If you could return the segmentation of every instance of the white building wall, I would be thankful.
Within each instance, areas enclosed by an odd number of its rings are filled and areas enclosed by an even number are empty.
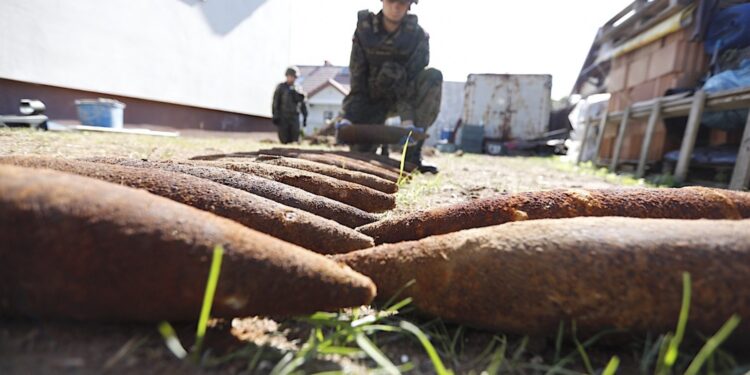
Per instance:
[[[235,112],[269,116],[271,99],[275,85],[283,79],[283,70],[289,63],[290,30],[288,16],[293,0],[43,0],[1,0],[0,5],[2,28],[0,35],[0,78],[30,82]]]
[[[315,94],[314,96],[309,98],[309,100],[314,102],[320,104],[341,105],[345,96],[345,95],[335,88],[329,85],[320,91]]]

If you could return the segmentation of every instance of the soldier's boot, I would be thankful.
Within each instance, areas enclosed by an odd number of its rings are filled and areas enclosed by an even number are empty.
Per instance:
[[[382,144],[380,150],[380,155],[385,157],[389,157],[389,145],[387,144]]]
[[[413,146],[407,147],[405,161],[412,163],[417,165],[417,170],[421,173],[428,173],[437,174],[439,171],[436,166],[424,163],[422,159],[422,148],[425,141],[419,141]]]

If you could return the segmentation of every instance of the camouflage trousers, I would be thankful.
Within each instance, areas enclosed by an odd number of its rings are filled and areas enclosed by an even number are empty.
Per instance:
[[[408,102],[414,110],[414,117],[413,121],[416,126],[426,130],[435,122],[439,114],[442,96],[443,75],[439,70],[430,68],[419,73],[416,78],[416,88],[414,97],[400,99]],[[348,98],[345,104],[346,118],[355,124],[384,124],[387,117],[399,115],[399,102],[390,100],[369,100],[369,98]],[[377,145],[352,145],[352,150],[363,152],[373,152]]]

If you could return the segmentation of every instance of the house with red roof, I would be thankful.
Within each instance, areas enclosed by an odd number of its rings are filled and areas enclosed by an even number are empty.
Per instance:
[[[308,125],[304,132],[306,134],[312,134],[318,129],[325,126],[326,122],[336,117],[341,111],[343,100],[350,91],[350,76],[348,67],[336,66],[326,61],[324,65],[320,66],[299,66],[300,70],[300,76],[297,83],[301,86],[307,95],[308,101]]]

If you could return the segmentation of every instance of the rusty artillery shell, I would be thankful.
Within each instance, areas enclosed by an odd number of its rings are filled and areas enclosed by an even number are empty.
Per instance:
[[[83,159],[95,162],[143,168],[159,169],[186,174],[205,179],[248,192],[277,202],[287,206],[297,208],[337,222],[350,228],[354,228],[377,221],[378,216],[334,200],[316,195],[295,187],[267,179],[243,173],[215,167],[184,164],[165,161],[147,161],[132,159],[96,157]]]
[[[398,173],[400,170],[401,161],[385,156],[369,153],[346,151],[336,151],[293,148],[277,147],[270,150],[283,150],[287,152],[298,153],[334,155],[350,159],[363,161],[376,166]],[[409,172],[417,168],[418,165],[405,161],[404,166],[404,170]],[[267,151],[261,151],[261,153],[265,153]]]
[[[291,148],[274,148],[255,152],[239,152],[227,154],[216,154],[196,156],[189,160],[212,161],[229,158],[254,158],[260,155],[268,155],[281,156],[308,160],[374,175],[388,180],[397,181],[400,173],[400,165],[401,161],[378,155],[365,153],[319,150],[307,150]],[[411,172],[417,168],[417,165],[409,162],[404,162],[404,172]]]
[[[365,186],[388,194],[392,194],[398,192],[398,186],[396,183],[368,174],[360,172],[348,170],[334,166],[306,160],[269,155],[261,155],[254,160],[263,163],[297,169],[324,175],[344,181],[350,182]]]
[[[484,227],[514,221],[587,216],[616,216],[646,218],[700,219],[733,219],[748,218],[747,212],[750,205],[750,193],[731,193],[725,190],[691,187],[678,189],[613,189],[591,190],[559,190],[521,193],[490,198],[391,218],[363,226],[357,230],[374,238],[376,244],[406,241],[473,228]],[[746,207],[744,216],[738,207]]]
[[[195,321],[200,311],[213,250],[216,245],[224,245],[225,252],[212,312],[213,317],[226,318],[256,315],[294,315],[368,304],[375,294],[374,286],[369,279],[337,264],[323,256],[250,229],[235,222],[143,191],[80,176],[47,170],[0,166],[0,307],[0,315],[84,319],[114,321]]]
[[[725,196],[732,201],[741,217],[744,218],[750,218],[750,193],[742,192],[727,190],[720,190],[721,194]]]
[[[54,158],[12,156],[0,158],[0,164],[8,164],[25,167],[44,168],[90,177],[135,188],[143,189],[157,195],[228,218],[256,230],[323,254],[343,253],[374,246],[371,238],[337,223],[291,207],[236,189],[210,181],[184,174],[160,170],[128,167]]]
[[[426,133],[412,133],[409,129],[393,126],[366,124],[357,124],[359,125],[346,126],[337,130],[337,138],[340,142],[348,144],[403,144],[404,140],[411,134],[412,139],[418,141],[426,139],[429,135]]]
[[[731,221],[616,218],[549,219],[514,223],[435,236],[418,241],[384,245],[333,257],[372,278],[378,289],[378,300],[386,301],[413,279],[417,282],[400,294],[399,298],[413,297],[415,307],[423,313],[453,322],[510,333],[538,335],[554,334],[560,322],[576,321],[579,331],[594,333],[610,328],[662,332],[673,329],[679,316],[683,284],[680,275],[688,271],[692,277],[692,301],[689,326],[704,332],[714,332],[734,313],[750,317],[750,220]],[[750,325],[745,324],[743,331],[749,331]]]
[[[394,196],[360,185],[318,174],[285,167],[253,162],[229,162],[221,161],[195,161],[201,165],[209,165],[250,174],[269,179],[302,189],[317,195],[324,196],[353,206],[368,212],[380,213],[395,208],[396,202]]]
[[[339,155],[335,153],[328,153],[308,152],[300,150],[278,148],[262,151],[263,154],[284,156],[312,161],[335,166],[345,169],[366,173],[386,179],[394,182],[399,180],[399,173],[389,168],[385,168],[381,166],[374,165],[368,162]]]

